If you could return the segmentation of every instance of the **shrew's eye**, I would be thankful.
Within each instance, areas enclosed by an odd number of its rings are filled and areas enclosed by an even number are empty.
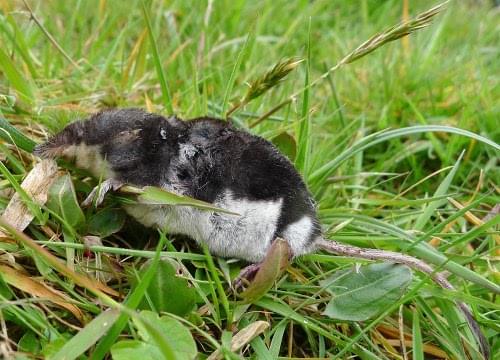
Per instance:
[[[167,140],[167,133],[165,129],[161,128],[160,131],[160,135],[163,140]]]
[[[187,169],[180,169],[177,174],[178,179],[182,181],[183,180],[189,180],[191,177]]]

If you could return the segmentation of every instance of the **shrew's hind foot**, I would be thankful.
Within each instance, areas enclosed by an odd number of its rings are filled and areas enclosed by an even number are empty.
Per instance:
[[[233,280],[232,285],[233,289],[238,293],[242,292],[252,281],[255,277],[257,273],[260,269],[261,263],[254,263],[256,264],[251,264],[242,269],[237,277]]]

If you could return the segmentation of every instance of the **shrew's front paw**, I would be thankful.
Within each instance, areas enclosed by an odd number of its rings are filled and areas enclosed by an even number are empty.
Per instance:
[[[100,184],[94,187],[86,199],[82,203],[82,207],[87,207],[93,204],[95,204],[96,207],[100,205],[104,200],[105,195],[110,191],[116,191],[125,184],[115,179],[107,179]]]

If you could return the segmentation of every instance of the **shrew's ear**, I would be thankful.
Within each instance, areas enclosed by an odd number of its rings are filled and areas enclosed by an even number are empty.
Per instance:
[[[167,118],[167,122],[175,129],[180,130],[186,130],[189,126],[188,122],[182,120],[174,115]]]

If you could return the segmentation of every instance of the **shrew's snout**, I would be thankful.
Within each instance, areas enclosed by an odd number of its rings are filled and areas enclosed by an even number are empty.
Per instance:
[[[78,121],[69,125],[60,132],[53,136],[46,142],[34,147],[33,154],[41,158],[55,158],[64,155],[65,151],[72,146],[80,144],[83,140],[84,132],[84,124],[80,121]]]

